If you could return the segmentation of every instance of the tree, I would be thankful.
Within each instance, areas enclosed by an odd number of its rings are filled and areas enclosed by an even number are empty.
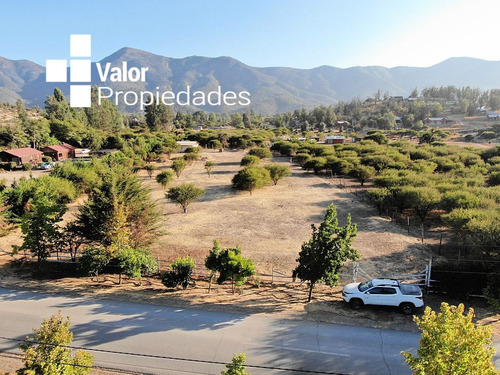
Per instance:
[[[244,353],[239,353],[241,354],[234,354],[231,363],[226,365],[227,370],[223,370],[220,375],[250,375],[250,373],[246,372],[246,368],[244,365],[246,361],[246,357]]]
[[[4,201],[4,198],[0,196],[0,237],[4,236],[4,235],[8,234],[12,227],[8,220],[8,208]],[[2,182],[2,180],[1,179],[0,182],[0,186]],[[0,194],[2,190],[0,187]]]
[[[271,181],[270,175],[268,170],[264,168],[260,167],[246,167],[238,172],[233,178],[232,181],[233,187],[234,187],[240,190],[244,190],[249,191],[250,195],[252,195],[253,190],[263,187]]]
[[[217,163],[216,163],[212,161],[207,161],[205,164],[205,168],[208,174],[209,178],[210,178],[212,170],[217,166]]]
[[[370,166],[358,165],[353,168],[349,173],[350,176],[357,178],[360,182],[361,186],[363,186],[365,181],[368,179],[373,177],[376,173],[376,169]]]
[[[70,321],[69,317],[63,318],[60,313],[44,320],[39,329],[34,329],[34,338],[26,337],[26,343],[20,344],[20,348],[23,353],[23,368],[17,371],[17,375],[85,375],[91,373],[91,367],[94,361],[93,356],[84,351],[78,351],[72,357],[72,349],[66,346],[71,344],[73,340],[73,334],[69,329],[70,325]]]
[[[379,215],[382,215],[383,212],[386,207],[386,206],[391,195],[391,192],[386,188],[377,188],[369,190],[368,191],[368,195],[370,199],[375,205],[377,208]]]
[[[441,201],[441,195],[437,189],[429,187],[405,187],[403,190],[404,197],[405,196],[409,206],[413,209],[422,222],[423,223],[430,212],[437,207],[437,206]]]
[[[188,255],[183,258],[180,257],[170,265],[171,269],[165,272],[161,275],[161,280],[164,285],[169,288],[174,288],[180,285],[185,289],[188,287],[195,264],[194,259]]]
[[[211,288],[213,279],[215,275],[219,270],[219,264],[218,257],[221,250],[219,244],[217,240],[213,240],[213,246],[209,253],[205,259],[205,267],[210,271],[209,284],[209,293],[211,292]]]
[[[171,188],[166,195],[172,201],[181,205],[184,213],[187,213],[187,208],[190,203],[200,198],[205,193],[204,189],[198,187],[191,183],[185,183],[175,187]]]
[[[111,252],[103,246],[90,246],[86,248],[81,257],[79,263],[81,270],[90,276],[91,275],[95,275],[97,282],[99,279],[99,274],[109,263],[111,259]]]
[[[164,189],[173,181],[174,177],[174,172],[173,172],[169,170],[165,170],[161,172],[156,176],[156,180]]]
[[[156,165],[151,164],[147,164],[142,168],[145,170],[146,170],[149,177],[150,178],[152,178],[152,175],[154,171],[158,169]]]
[[[416,375],[433,374],[445,374],[464,375],[468,374],[485,375],[494,375],[499,373],[494,367],[492,360],[495,350],[492,344],[490,327],[480,326],[473,323],[474,315],[474,309],[469,309],[468,313],[464,316],[464,305],[451,306],[443,302],[441,306],[441,312],[436,314],[430,307],[426,307],[423,318],[414,317],[415,322],[422,333],[417,352],[417,357],[408,352],[402,352],[410,368]]]
[[[45,108],[46,118],[49,120],[55,120],[66,121],[71,119],[71,115],[70,106],[67,101],[61,89],[55,87],[54,91],[53,96],[48,96],[45,102]]]
[[[181,158],[178,158],[174,160],[172,164],[172,168],[175,172],[178,179],[180,177],[181,173],[187,166],[187,164],[185,160]]]
[[[276,186],[278,182],[278,181],[283,178],[291,175],[291,171],[289,166],[283,165],[281,165],[277,163],[273,163],[264,167],[270,172],[270,177],[274,183]]]
[[[27,202],[27,212],[21,217],[21,229],[24,237],[23,243],[19,248],[15,248],[16,252],[20,250],[30,250],[33,256],[37,257],[38,266],[40,267],[40,263],[49,257],[51,253],[60,247],[61,234],[60,229],[57,224],[61,221],[63,215],[66,210],[65,206],[56,202],[50,195],[45,195],[40,192]]]
[[[267,148],[261,147],[251,149],[248,153],[248,155],[251,155],[259,157],[261,159],[270,158],[273,156],[272,155],[271,151]]]
[[[360,256],[357,250],[352,247],[352,243],[357,234],[357,225],[352,223],[350,213],[344,227],[339,226],[336,207],[333,203],[327,209],[324,220],[318,228],[312,223],[312,238],[307,242],[303,243],[297,261],[299,264],[293,272],[293,277],[309,282],[309,290],[308,303],[312,298],[312,292],[316,283],[320,281],[324,281],[326,285],[333,286],[337,285],[340,271],[342,267],[347,260],[357,260]]]
[[[146,106],[144,110],[145,114],[146,123],[151,131],[166,131],[170,130],[173,124],[173,115],[170,109],[167,105],[160,101],[161,102],[157,103],[154,97],[151,104]]]
[[[85,203],[79,207],[77,219],[72,227],[74,233],[89,243],[101,244],[107,247],[111,245],[115,240],[113,233],[120,235],[127,233],[128,238],[125,245],[135,248],[147,246],[158,236],[159,213],[156,206],[152,201],[150,192],[131,171],[121,165],[122,161],[113,162],[108,160],[111,166],[99,164],[96,168],[99,172],[100,183],[93,186]]]
[[[218,284],[221,284],[228,280],[230,280],[232,284],[232,292],[234,293],[234,285],[240,285],[245,282],[247,278],[255,274],[255,267],[251,259],[242,257],[241,250],[238,246],[234,248],[228,248],[221,250],[217,257],[217,267],[219,272],[219,276],[217,280]]]
[[[120,130],[124,127],[123,120],[115,104],[107,98],[99,98],[97,87],[91,87],[91,107],[85,108],[84,109],[90,127],[101,130],[101,131],[116,132]]]
[[[200,158],[200,154],[194,152],[184,153],[183,159],[187,162],[186,163],[191,166],[194,162]]]
[[[158,263],[149,250],[140,248],[136,249],[129,247],[120,250],[117,256],[121,270],[129,277],[142,280],[142,274],[152,274],[158,270]],[[121,273],[120,275],[120,283],[121,281]]]
[[[258,157],[254,155],[245,155],[241,160],[240,165],[243,166],[247,167],[252,166],[258,166],[260,162],[261,159]]]

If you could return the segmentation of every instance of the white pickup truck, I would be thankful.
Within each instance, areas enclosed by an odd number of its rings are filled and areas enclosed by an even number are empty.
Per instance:
[[[424,303],[421,289],[417,285],[407,284],[403,284],[394,279],[374,279],[364,283],[352,283],[345,286],[342,293],[343,300],[351,305],[352,309],[359,309],[364,305],[378,305],[399,307],[405,315],[410,315],[414,313],[416,308],[423,307]]]

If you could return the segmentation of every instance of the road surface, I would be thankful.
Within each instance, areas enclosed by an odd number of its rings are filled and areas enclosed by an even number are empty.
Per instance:
[[[38,328],[42,320],[60,311],[63,315],[71,317],[71,328],[75,338],[72,345],[85,348],[95,356],[97,365],[148,374],[219,374],[235,353],[245,353],[247,357],[247,371],[253,374],[302,374],[319,373],[348,374],[411,374],[399,351],[415,350],[418,344],[419,334],[399,331],[374,329],[285,319],[268,315],[256,314],[251,315],[139,304],[107,300],[69,297],[29,291],[0,288],[0,351],[18,351],[19,341],[31,334],[33,328]],[[496,358],[497,366],[500,361],[498,354]]]

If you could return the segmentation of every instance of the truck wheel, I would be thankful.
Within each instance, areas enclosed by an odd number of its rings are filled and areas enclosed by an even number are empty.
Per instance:
[[[352,309],[357,310],[358,310],[363,307],[364,304],[362,300],[357,298],[355,298],[350,300],[350,305]]]
[[[414,313],[415,309],[414,305],[410,303],[404,303],[400,305],[401,311],[406,315],[411,315]]]

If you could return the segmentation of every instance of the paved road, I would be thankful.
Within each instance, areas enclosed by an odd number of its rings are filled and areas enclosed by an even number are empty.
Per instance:
[[[0,336],[18,339],[22,339],[40,325],[41,321],[60,310],[71,318],[75,346],[85,347],[94,354],[98,365],[149,374],[218,374],[224,368],[222,364],[230,361],[233,353],[244,352],[247,356],[247,364],[264,367],[247,367],[252,374],[306,374],[306,370],[330,373],[351,374],[410,374],[399,352],[416,348],[419,335],[412,333],[281,319],[259,314],[250,315],[177,308],[84,298],[73,298],[34,292],[0,288]],[[0,339],[0,350],[16,351],[18,342]]]

